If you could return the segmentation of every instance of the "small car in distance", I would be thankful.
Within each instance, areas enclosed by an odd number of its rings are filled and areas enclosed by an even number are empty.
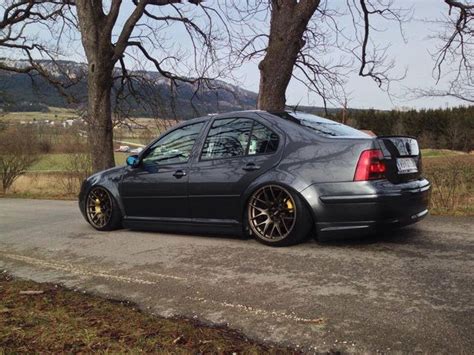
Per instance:
[[[111,230],[123,227],[135,229],[180,232],[247,234],[268,245],[283,246],[299,243],[311,235],[323,240],[342,235],[365,233],[414,223],[427,215],[431,185],[422,175],[421,153],[415,138],[402,136],[374,137],[348,126],[317,116],[299,112],[242,111],[203,117],[183,122],[153,141],[139,154],[128,157],[126,165],[96,173],[83,182],[79,197],[79,207],[86,220],[97,230]]]

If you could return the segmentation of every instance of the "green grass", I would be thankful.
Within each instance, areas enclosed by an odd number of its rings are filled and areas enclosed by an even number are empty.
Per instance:
[[[297,353],[292,349],[281,346],[266,345],[248,339],[241,334],[228,328],[207,326],[187,319],[169,319],[153,316],[139,311],[136,306],[127,302],[113,301],[99,297],[72,291],[54,284],[41,284],[30,281],[11,278],[5,271],[0,270],[0,354],[33,353],[134,353],[197,354],[201,353],[224,354],[238,353],[253,354],[267,353],[278,354]],[[21,291],[39,291],[38,294],[22,294]]]
[[[68,157],[68,154],[44,154],[37,163],[30,167],[29,171],[36,171],[40,172],[47,171],[62,171],[66,170],[67,161]]]
[[[468,154],[464,152],[445,149],[421,149],[423,158],[430,158],[445,157],[454,156],[464,155]]]

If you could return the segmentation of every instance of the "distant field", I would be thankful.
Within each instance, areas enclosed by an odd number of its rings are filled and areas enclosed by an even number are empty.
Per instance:
[[[69,119],[74,119],[78,117],[76,111],[74,110],[59,108],[50,107],[48,112],[10,112],[3,115],[2,118],[5,120],[30,121],[34,120],[41,121],[47,120],[62,121]]]
[[[37,111],[27,112],[9,112],[1,114],[0,116],[3,120],[26,121],[31,121],[35,119],[38,121],[48,120],[61,121],[78,118],[77,110],[71,109],[52,107],[48,107],[49,112],[41,112]],[[161,132],[175,125],[180,120],[168,119],[170,120],[142,117],[134,117],[131,121],[132,124],[138,124],[136,125],[147,127],[158,132]],[[132,137],[136,133],[131,133]],[[139,130],[133,130],[139,133]]]
[[[459,151],[450,150],[446,149],[421,149],[423,158],[441,157],[458,156],[463,155],[467,155],[467,153]]]

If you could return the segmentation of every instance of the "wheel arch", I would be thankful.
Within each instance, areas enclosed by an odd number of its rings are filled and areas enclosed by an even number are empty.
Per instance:
[[[259,177],[250,184],[242,195],[241,204],[241,219],[243,232],[246,233],[246,229],[248,228],[246,219],[247,205],[253,193],[265,185],[277,185],[281,186],[297,195],[307,209],[312,219],[312,225],[315,226],[316,216],[310,200],[308,200],[308,196],[303,193],[308,186],[308,184],[295,176],[286,172],[280,171],[271,171]]]
[[[116,202],[120,210],[122,216],[125,216],[125,211],[123,203],[120,195],[118,183],[112,181],[107,177],[101,177],[94,180],[89,183],[84,194],[84,202],[92,188],[100,187],[106,190]],[[83,204],[82,208],[85,208],[85,205]]]

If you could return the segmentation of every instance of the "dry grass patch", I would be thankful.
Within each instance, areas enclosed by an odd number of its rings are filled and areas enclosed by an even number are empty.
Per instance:
[[[76,199],[80,188],[78,180],[72,178],[66,173],[27,173],[27,174],[20,176],[13,184],[9,192],[6,196],[8,197],[31,198],[56,199]]]
[[[470,154],[462,155],[431,158],[427,158],[423,160],[424,170],[424,175],[429,179],[433,186],[431,198],[431,214],[438,214],[461,215],[474,215],[474,155]]]
[[[296,352],[285,347],[275,347],[255,342],[232,330],[221,327],[213,327],[182,319],[167,319],[145,314],[129,303],[107,300],[99,297],[72,291],[52,284],[40,284],[29,281],[15,279],[0,271],[0,353],[87,353],[91,352],[112,353],[136,352],[159,353],[204,353],[229,354],[233,353],[258,354],[262,353],[283,354]],[[25,291],[40,291],[39,293],[21,294]]]

